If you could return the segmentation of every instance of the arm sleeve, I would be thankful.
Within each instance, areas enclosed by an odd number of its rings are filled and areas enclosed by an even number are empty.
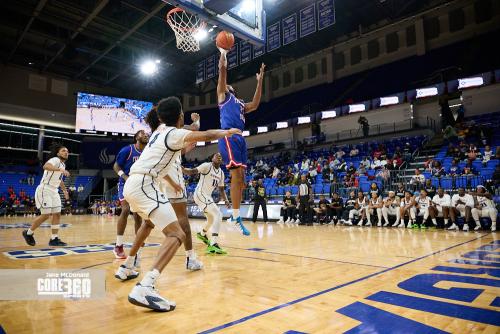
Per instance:
[[[185,138],[191,132],[190,130],[182,129],[173,129],[166,137],[166,143],[171,149],[175,150],[179,150],[183,148],[184,148],[184,144]]]
[[[129,146],[122,148],[117,155],[116,159],[116,163],[122,168],[124,167],[126,162],[127,158],[131,152],[131,147]]]

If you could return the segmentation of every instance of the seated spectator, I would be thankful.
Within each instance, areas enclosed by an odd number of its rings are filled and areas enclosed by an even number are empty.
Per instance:
[[[372,182],[370,186],[370,190],[369,191],[370,195],[376,194],[378,196],[382,195],[381,194],[381,190],[379,188],[377,183],[373,182]]]
[[[382,165],[380,160],[376,157],[374,157],[373,161],[370,167],[371,169],[376,170],[382,168]]]
[[[373,151],[372,155],[375,161],[375,158],[377,158],[377,159],[381,157],[382,153],[382,149],[381,151],[380,147],[378,147]]]
[[[347,167],[346,163],[344,159],[341,159],[340,163],[337,166],[337,171],[340,172],[345,172]]]
[[[424,162],[424,171],[427,171],[432,173],[432,169],[434,164],[434,159],[432,158],[430,158]]]
[[[488,161],[490,161],[493,155],[493,152],[490,146],[486,144],[483,156],[483,160],[482,161],[484,166],[486,166]]]
[[[412,148],[410,143],[406,141],[405,146],[403,149],[404,156],[404,160],[407,161],[411,160],[412,156]]]
[[[365,165],[361,164],[360,164],[358,168],[357,173],[359,175],[366,175],[367,173],[367,169],[366,171]]]
[[[448,175],[452,176],[456,176],[461,174],[461,172],[458,165],[458,161],[457,160],[453,160],[451,165],[448,171]]]
[[[432,183],[430,179],[428,179],[425,181],[425,185],[424,188],[427,194],[431,199],[435,196],[436,192],[436,188],[432,185]]]
[[[349,175],[354,175],[356,172],[356,168],[354,167],[354,163],[352,162],[350,162],[346,172]]]
[[[402,160],[399,155],[395,154],[394,154],[393,158],[390,161],[389,159],[386,167],[391,170],[397,169],[401,166],[403,161]]]
[[[320,199],[318,205],[318,206],[313,209],[316,214],[316,221],[318,224],[323,223],[328,223],[330,202],[326,199],[324,195],[320,195]]]
[[[467,153],[467,157],[468,161],[472,162],[472,161],[476,160],[479,154],[480,154],[476,147],[474,147],[476,146],[471,144]]]
[[[370,169],[371,165],[370,159],[368,157],[364,157],[360,164],[360,167],[362,164],[365,168],[365,170],[366,170]]]
[[[441,163],[442,162],[436,161],[434,161],[431,173],[435,177],[440,177],[445,175],[446,173],[444,168]]]
[[[328,165],[325,164],[322,170],[323,180],[329,180],[331,170]]]
[[[396,193],[395,191],[395,196],[399,197],[400,199],[404,198],[405,194],[405,188],[403,183],[398,183]]]
[[[353,147],[350,152],[350,157],[355,157],[359,155],[359,150],[355,147]]]
[[[384,168],[379,169],[375,176],[376,176],[377,180],[378,179],[384,184],[389,181],[390,177],[390,173],[388,169],[384,167]]]
[[[386,167],[386,166],[388,163],[386,155],[385,154],[381,156],[380,160],[380,164],[382,168]]]
[[[343,210],[343,200],[339,195],[339,194],[335,192],[332,196],[330,207],[331,213],[331,219],[330,224],[335,224],[342,218]]]
[[[316,176],[318,175],[317,170],[313,167],[311,165],[309,172],[309,177],[313,180],[315,180]],[[315,183],[314,181],[313,183]]]
[[[337,159],[340,159],[338,160],[342,159],[345,154],[345,153],[342,149],[338,148],[340,149],[335,153]]]
[[[425,180],[425,176],[422,174],[421,173],[419,169],[416,169],[415,171],[415,175],[411,177],[410,184],[420,186],[424,184]]]
[[[472,162],[470,161],[468,161],[466,165],[465,165],[463,169],[462,174],[463,175],[469,176],[470,175],[476,175],[477,173],[475,169],[472,165]]]

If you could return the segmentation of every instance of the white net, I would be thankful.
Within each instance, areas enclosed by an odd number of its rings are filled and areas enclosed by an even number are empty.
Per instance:
[[[177,48],[185,52],[196,52],[200,50],[199,39],[200,39],[200,35],[203,31],[206,25],[200,18],[185,11],[180,8],[175,8],[167,13],[167,22],[175,33]]]

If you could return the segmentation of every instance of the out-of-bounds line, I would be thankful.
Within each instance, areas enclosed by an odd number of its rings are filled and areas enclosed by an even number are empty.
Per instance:
[[[231,322],[197,333],[200,334],[206,334],[213,333],[218,331],[241,323],[249,320],[275,311],[301,302],[330,292],[342,288],[368,279],[393,270],[428,257],[438,254],[463,245],[472,242],[490,234],[488,233],[475,238],[426,255],[414,259],[392,267],[365,276],[327,289],[311,294],[289,302],[252,314]]]

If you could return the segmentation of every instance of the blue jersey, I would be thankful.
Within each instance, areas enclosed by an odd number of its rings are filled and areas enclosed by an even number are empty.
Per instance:
[[[123,171],[125,174],[129,175],[130,169],[134,162],[137,161],[142,152],[143,151],[138,151],[135,146],[136,145],[131,144],[124,147],[120,150],[117,156],[116,161],[116,162]],[[123,178],[120,177],[120,182],[122,183],[124,182]]]
[[[245,124],[245,105],[243,101],[237,98],[231,93],[226,93],[226,97],[223,103],[219,103],[221,129],[226,129],[235,128],[239,129],[243,131]]]

